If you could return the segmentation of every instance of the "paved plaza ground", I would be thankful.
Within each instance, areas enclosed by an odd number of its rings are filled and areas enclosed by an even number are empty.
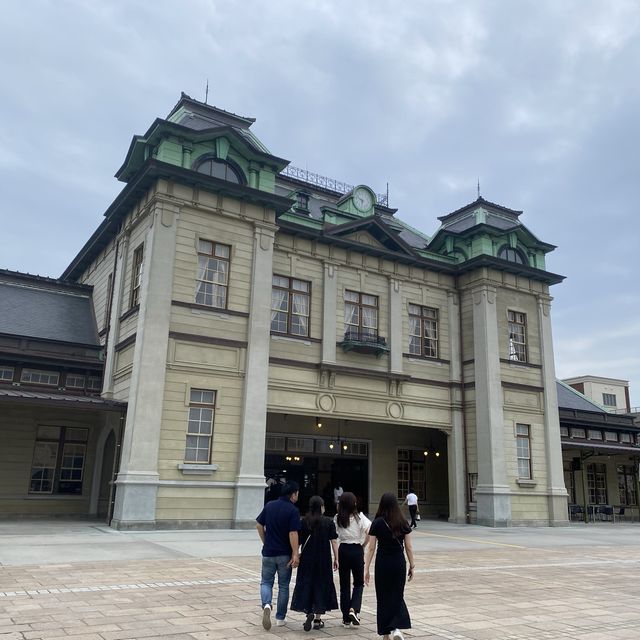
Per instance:
[[[303,614],[289,613],[286,627],[274,627],[267,633],[262,629],[259,602],[260,545],[255,531],[179,531],[119,533],[100,523],[46,521],[0,522],[0,640],[52,640],[60,637],[75,640],[116,640],[137,639],[198,640],[272,636],[290,640],[327,636],[376,639],[374,587],[365,588],[361,627],[343,629],[339,612],[328,614],[324,631],[302,631]],[[579,640],[640,639],[640,525],[627,523],[576,524],[563,528],[492,529],[424,521],[413,535],[418,572],[406,589],[406,598],[414,626],[405,637],[454,640],[548,640],[569,638]]]

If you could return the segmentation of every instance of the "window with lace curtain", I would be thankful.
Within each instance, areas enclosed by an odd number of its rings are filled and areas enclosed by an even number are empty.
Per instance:
[[[207,240],[198,240],[198,270],[196,280],[196,292],[195,299],[196,303],[218,308],[226,308],[227,302],[230,255],[230,246]]]
[[[275,333],[288,334],[294,336],[309,336],[310,296],[311,282],[274,274],[272,278],[271,331]]]
[[[438,310],[434,308],[424,307],[417,305],[409,304],[409,354],[433,358],[438,358]]]
[[[130,308],[136,307],[139,303],[143,267],[144,247],[142,243],[135,250],[133,256],[131,279],[130,302]]]
[[[519,312],[508,310],[508,317],[509,341],[509,360],[520,362],[527,362],[526,325],[526,314]]]
[[[378,297],[362,293],[346,290],[344,299],[345,303],[344,313],[345,323],[345,339],[366,341],[375,340],[378,336]]]

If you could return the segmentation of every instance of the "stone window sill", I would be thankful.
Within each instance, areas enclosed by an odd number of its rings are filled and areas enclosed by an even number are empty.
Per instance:
[[[537,482],[534,480],[530,479],[526,479],[518,478],[517,482],[519,486],[524,487],[533,488],[537,486]]]
[[[209,475],[215,471],[220,467],[216,464],[201,464],[179,463],[177,467],[183,474],[188,475]]]

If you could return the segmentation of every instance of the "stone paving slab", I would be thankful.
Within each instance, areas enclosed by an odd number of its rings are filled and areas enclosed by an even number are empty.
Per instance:
[[[406,598],[414,627],[406,632],[407,638],[450,640],[583,640],[640,639],[640,541],[627,537],[624,545],[606,545],[600,531],[594,534],[597,543],[589,544],[590,531],[581,530],[571,546],[567,534],[561,533],[561,543],[538,545],[530,532],[509,531],[509,538],[492,536],[472,528],[450,530],[425,528],[413,534],[418,569],[414,581],[407,586]],[[361,627],[344,629],[339,611],[328,614],[324,631],[305,633],[302,629],[303,614],[289,613],[286,627],[274,627],[267,633],[262,629],[259,603],[260,558],[256,555],[200,557],[165,557],[161,551],[160,557],[116,560],[70,561],[0,566],[0,640],[155,640],[222,640],[256,636],[287,640],[336,637],[360,640],[376,638],[374,587],[365,588]],[[170,540],[180,538],[175,531]],[[92,557],[101,558],[99,549]]]

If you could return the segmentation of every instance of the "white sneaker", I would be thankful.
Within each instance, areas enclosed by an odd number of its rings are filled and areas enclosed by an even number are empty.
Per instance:
[[[270,604],[265,604],[263,608],[262,624],[263,628],[267,631],[271,629],[271,611],[272,609]]]
[[[404,640],[404,637],[402,633],[399,629],[394,629],[391,634],[391,639],[394,640]]]
[[[276,618],[276,626],[278,627],[285,626],[286,624],[286,618],[282,620]]]

